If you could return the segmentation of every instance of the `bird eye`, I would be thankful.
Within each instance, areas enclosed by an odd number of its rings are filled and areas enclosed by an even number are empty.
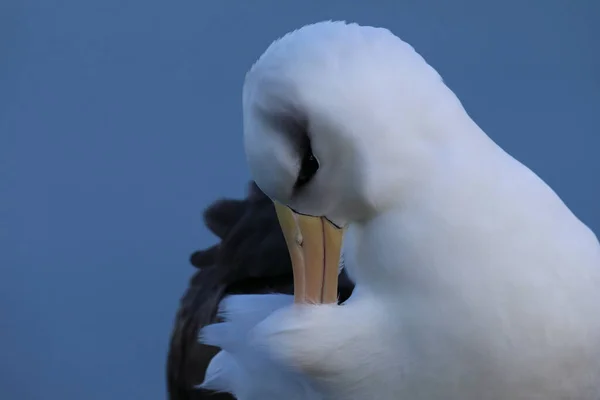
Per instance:
[[[319,163],[313,153],[309,142],[305,148],[305,151],[302,159],[300,171],[293,189],[299,189],[306,185],[314,176],[319,168]]]

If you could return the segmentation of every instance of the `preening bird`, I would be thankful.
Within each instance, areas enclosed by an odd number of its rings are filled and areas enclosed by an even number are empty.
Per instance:
[[[296,302],[286,295],[228,296],[220,305],[224,322],[203,328],[200,339],[223,349],[209,364],[205,386],[231,392],[239,399],[278,399],[563,400],[599,400],[600,392],[600,246],[594,233],[580,221],[541,178],[498,146],[470,117],[455,94],[446,86],[438,73],[409,45],[385,29],[338,22],[321,22],[300,28],[273,42],[247,73],[243,89],[244,142],[249,168],[255,182],[275,203],[293,263]],[[343,234],[345,264],[357,287],[344,305],[334,304],[334,272]]]

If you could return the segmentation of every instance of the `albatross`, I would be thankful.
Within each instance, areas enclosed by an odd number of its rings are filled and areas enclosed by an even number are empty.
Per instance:
[[[219,305],[225,322],[203,328],[200,340],[223,348],[208,368],[205,385],[232,393],[239,399],[285,399],[558,400],[597,400],[600,396],[600,247],[597,237],[538,175],[503,150],[476,124],[438,73],[408,44],[386,29],[330,21],[304,26],[273,42],[247,73],[243,89],[244,144],[249,168],[255,182],[275,203],[292,260],[294,275],[294,298],[285,295],[229,296]],[[340,306],[334,302],[334,272],[343,236],[345,265],[356,286],[350,298]]]

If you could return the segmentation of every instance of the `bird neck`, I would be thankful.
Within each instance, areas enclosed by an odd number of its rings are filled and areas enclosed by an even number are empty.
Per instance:
[[[551,189],[534,173],[496,146],[487,145],[470,148],[455,148],[445,156],[445,160],[425,184],[419,186],[419,191],[401,199],[396,207],[392,207],[367,220],[352,225],[353,246],[356,265],[352,274],[357,284],[370,287],[375,291],[392,293],[418,291],[430,293],[461,292],[467,276],[478,280],[478,285],[470,285],[473,290],[487,290],[503,282],[523,281],[525,274],[536,274],[532,267],[524,271],[522,266],[528,262],[542,269],[554,258],[564,257],[572,249],[563,247],[565,227],[589,236],[585,231],[590,230],[578,220]],[[547,248],[544,252],[535,252],[540,248]]]

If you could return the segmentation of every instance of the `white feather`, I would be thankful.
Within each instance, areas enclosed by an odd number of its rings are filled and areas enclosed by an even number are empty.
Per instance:
[[[204,343],[219,347],[223,349],[212,360],[206,372],[205,381],[199,387],[210,390],[231,393],[239,400],[265,400],[286,398],[292,400],[318,400],[323,398],[316,393],[304,376],[284,365],[273,360],[261,345],[255,345],[255,327],[277,310],[289,306],[293,301],[293,296],[274,294],[272,295],[236,295],[225,298],[220,305],[220,316],[226,321],[206,327],[200,332],[200,340]]]

